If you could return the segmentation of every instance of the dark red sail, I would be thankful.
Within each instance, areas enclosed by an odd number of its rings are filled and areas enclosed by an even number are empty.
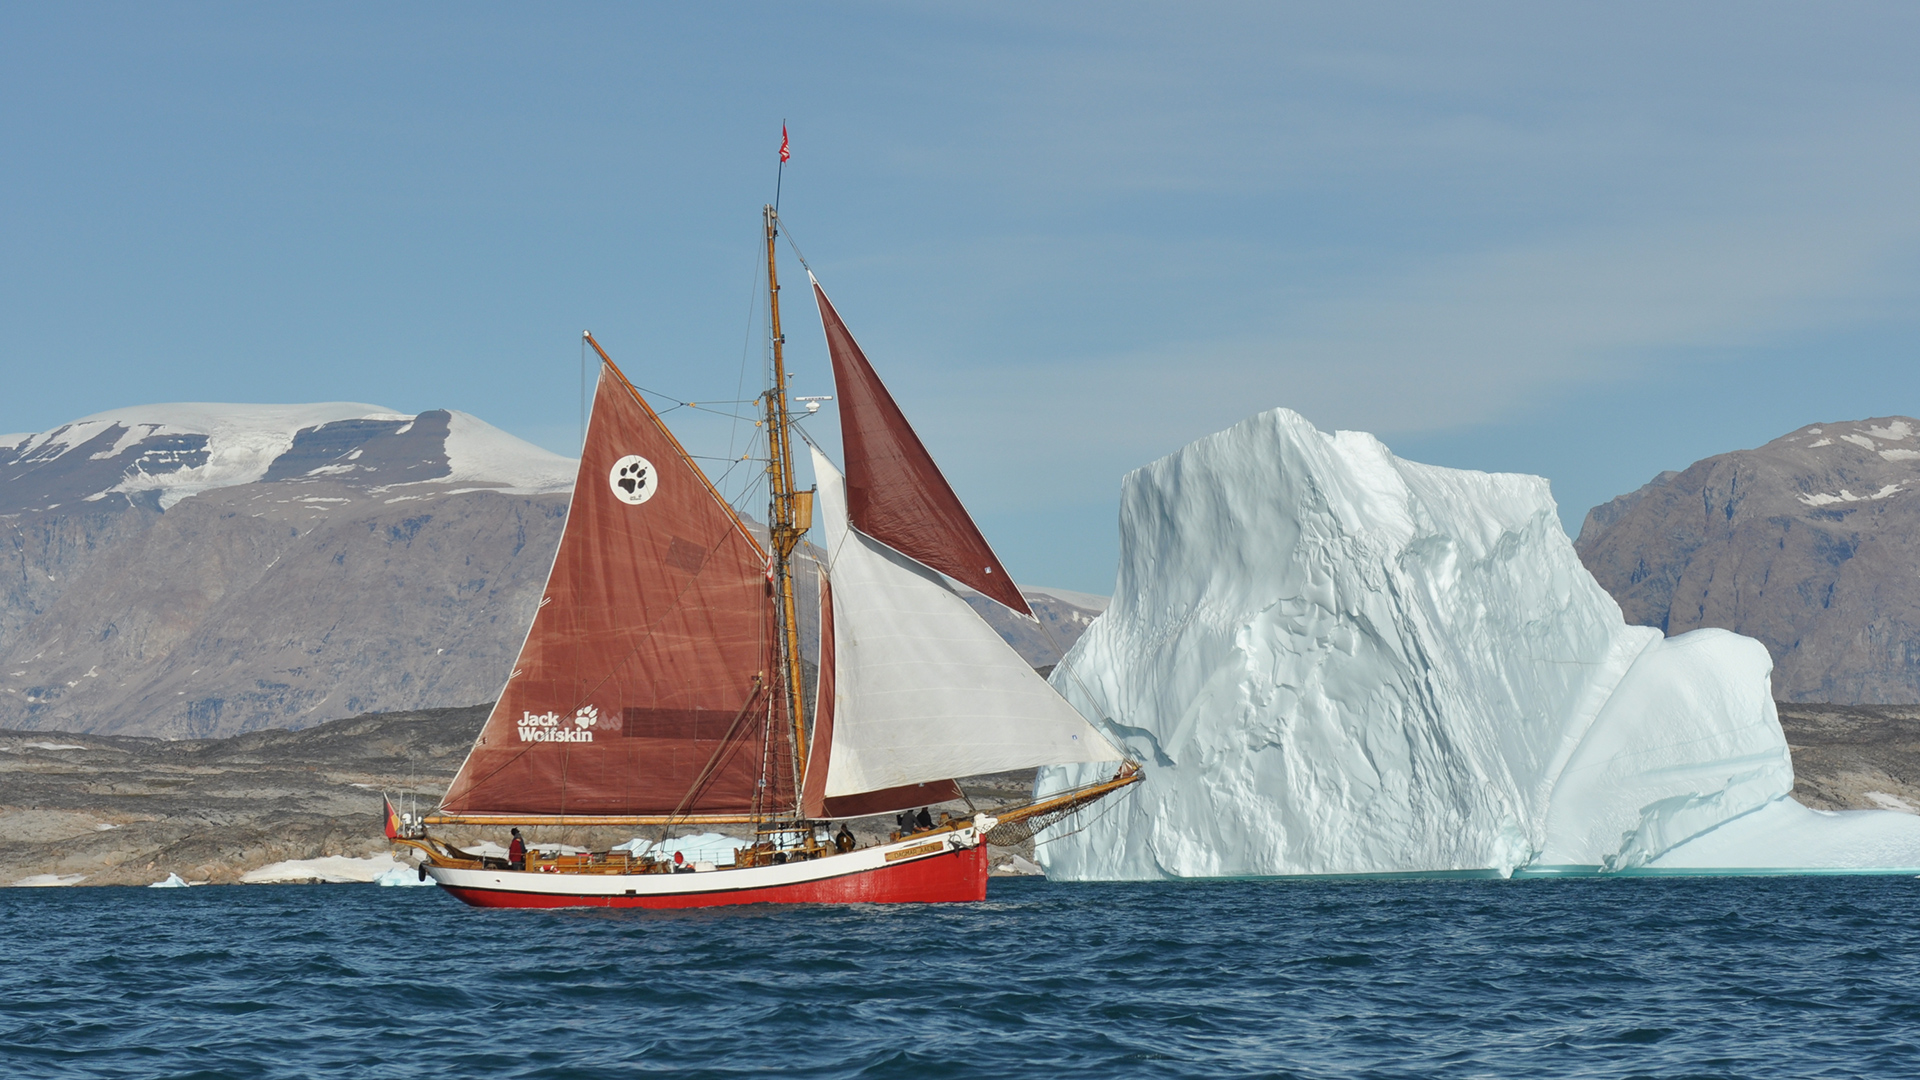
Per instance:
[[[781,698],[774,680],[774,621],[765,555],[702,473],[616,368],[603,366],[563,539],[525,644],[496,706],[442,804],[445,813],[555,815],[746,814],[792,807],[792,769]]]
[[[863,533],[1029,617],[1031,610],[892,398],[816,281],[813,285],[834,369],[843,443],[849,519]]]

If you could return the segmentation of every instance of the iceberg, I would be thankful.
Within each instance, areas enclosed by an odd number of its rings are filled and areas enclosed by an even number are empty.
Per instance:
[[[1577,560],[1544,478],[1449,469],[1402,460],[1365,432],[1323,433],[1283,408],[1256,416],[1131,473],[1123,484],[1117,595],[1050,676],[1054,686],[1146,768],[1142,785],[1042,834],[1035,856],[1054,880],[1441,872],[1669,872],[1739,863],[1751,870],[1825,867],[1855,839],[1872,849],[1846,866],[1888,869],[1920,865],[1920,817],[1884,811],[1823,817],[1789,800],[1794,774],[1770,693],[1771,660],[1759,642],[1717,629],[1666,638],[1656,629],[1626,625],[1618,606]],[[1043,769],[1035,789],[1042,796],[1095,780],[1094,766]],[[1772,846],[1766,838],[1784,830],[1806,841]]]
[[[1009,855],[1007,861],[995,868],[998,872],[1011,875],[1032,876],[1043,874],[1040,866],[1016,853]]]
[[[177,873],[169,872],[165,879],[148,884],[147,888],[189,888],[190,883],[181,878]]]

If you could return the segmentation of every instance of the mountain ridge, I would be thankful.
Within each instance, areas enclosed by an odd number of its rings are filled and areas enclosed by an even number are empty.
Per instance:
[[[1806,425],[1757,447],[1710,456],[1590,510],[1574,545],[1586,567],[1615,598],[1629,622],[1656,627],[1671,635],[1709,625],[1761,640],[1774,660],[1774,695],[1784,701],[1846,705],[1897,705],[1920,701],[1920,527],[1920,419],[1888,416]]]
[[[221,736],[267,727],[298,727],[359,713],[469,704],[495,696],[540,591],[564,518],[576,464],[460,412],[434,409],[411,416],[360,402],[297,405],[165,404],[108,410],[0,445],[0,726],[178,737]]]
[[[495,699],[524,638],[563,529],[577,465],[454,410],[431,410],[412,416],[350,402],[284,406],[180,404],[110,410],[39,433],[0,439],[0,728],[182,738],[224,737],[267,728],[299,728],[352,715],[464,706]],[[1029,588],[1039,623],[1020,619],[982,598],[974,606],[1031,664],[1053,664],[1098,612],[1102,598]]]

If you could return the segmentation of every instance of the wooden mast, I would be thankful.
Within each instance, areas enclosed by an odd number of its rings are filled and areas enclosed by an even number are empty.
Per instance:
[[[787,391],[776,260],[777,210],[770,205],[764,207],[764,217],[770,309],[773,373],[765,404],[769,438],[770,540],[775,585],[778,591],[778,621],[783,655],[780,667],[793,726],[794,790],[798,798],[807,752],[800,645],[790,556],[811,524],[812,492],[794,492]]]

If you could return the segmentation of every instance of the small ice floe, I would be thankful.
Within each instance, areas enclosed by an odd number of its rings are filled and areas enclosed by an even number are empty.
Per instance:
[[[705,862],[717,865],[730,865],[734,863],[736,850],[747,842],[739,838],[711,832],[707,832],[670,839],[659,843],[642,838],[635,838],[624,844],[616,846],[611,850],[632,852],[635,856],[648,855],[660,860],[671,860],[675,853],[680,853],[686,862],[695,863]]]
[[[423,878],[416,865],[400,864],[374,878],[374,884],[384,887],[438,886],[438,882],[429,877]]]
[[[188,888],[190,883],[170,871],[164,880],[151,883],[146,887],[153,888]]]
[[[396,868],[414,872],[410,865],[397,862],[391,855],[383,854],[366,858],[333,856],[314,859],[281,861],[249,872],[241,876],[240,882],[246,884],[275,884],[320,882],[333,883],[367,883]]]
[[[14,881],[11,887],[60,887],[76,885],[87,876],[80,874],[67,875],[51,874],[41,874],[27,877]]]
[[[1017,854],[1009,855],[1008,861],[997,868],[1002,873],[1025,875],[1040,875],[1044,873],[1041,867],[1029,860]]]

